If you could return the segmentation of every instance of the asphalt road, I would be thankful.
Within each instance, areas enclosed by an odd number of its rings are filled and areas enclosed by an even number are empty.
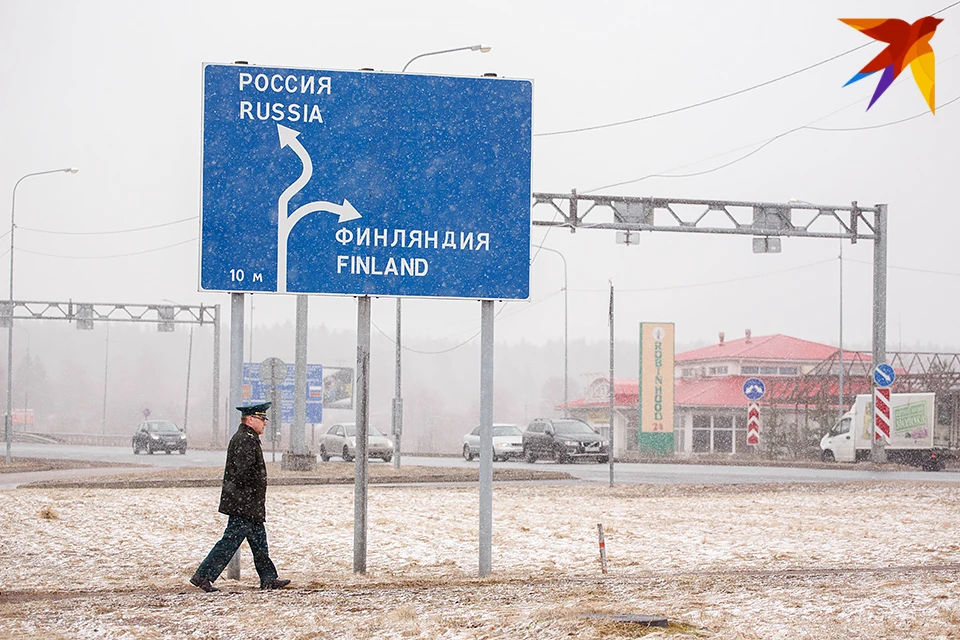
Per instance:
[[[920,471],[872,471],[858,468],[853,464],[841,464],[829,469],[816,468],[652,463],[616,463],[614,483],[692,484],[794,483],[868,481],[921,481],[960,482],[960,472],[950,471],[933,473]],[[185,455],[174,454],[134,455],[130,447],[28,444],[15,442],[12,446],[12,456],[17,457],[51,458],[138,464],[159,467],[222,466],[225,459],[225,451],[188,450]],[[605,483],[610,481],[609,465],[584,462],[561,464],[550,462],[528,463],[527,462],[495,462],[495,466],[560,470],[584,481]],[[409,465],[462,468],[479,466],[479,461],[468,462],[459,457],[433,457],[404,455],[401,460],[404,466]],[[272,461],[273,455],[268,446],[264,452],[266,461]],[[393,464],[371,460],[370,465]],[[282,455],[278,450],[275,457],[278,462]]]

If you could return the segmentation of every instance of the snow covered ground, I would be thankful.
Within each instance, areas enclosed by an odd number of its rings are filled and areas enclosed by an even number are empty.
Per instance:
[[[580,638],[625,637],[796,638],[960,638],[960,487],[916,483],[708,486],[494,485],[493,576],[478,579],[478,490],[469,486],[370,486],[367,574],[353,574],[353,486],[270,487],[267,503],[270,550],[282,576],[294,580],[290,590],[260,593],[248,548],[243,546],[240,582],[220,578],[221,593],[204,594],[186,582],[222,531],[226,518],[216,513],[219,489],[19,489],[0,492],[0,637],[105,638]],[[646,630],[583,618],[590,613],[666,615],[672,627]],[[604,524],[609,574],[601,574],[596,524]]]

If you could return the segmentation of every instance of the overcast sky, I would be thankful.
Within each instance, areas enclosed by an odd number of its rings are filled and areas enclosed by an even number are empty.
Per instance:
[[[951,0],[844,2],[605,2],[489,0],[485,2],[229,2],[0,1],[0,80],[2,84],[0,182],[9,193],[25,173],[74,166],[81,172],[30,177],[16,191],[16,299],[230,304],[228,295],[198,291],[202,64],[246,60],[268,66],[397,72],[419,53],[477,44],[493,47],[489,53],[462,52],[424,58],[411,64],[409,73],[477,76],[487,72],[534,81],[532,190],[585,192],[616,183],[634,181],[595,192],[619,195],[827,203],[889,206],[888,347],[932,345],[960,351],[957,249],[960,221],[956,211],[960,103],[948,104],[931,116],[908,70],[867,113],[875,76],[844,88],[843,84],[882,49],[877,43],[803,73],[713,104],[631,124],[553,137],[543,133],[612,123],[691,105],[777,78],[872,41],[839,21],[839,17],[916,19],[946,8]],[[645,234],[637,247],[616,245],[613,232],[533,229],[533,242],[563,252],[568,264],[570,338],[606,339],[607,281],[616,285],[617,337],[632,337],[640,321],[675,321],[678,342],[713,341],[720,330],[729,337],[783,333],[836,345],[839,325],[839,245],[837,240],[784,239],[782,254],[754,255],[749,238],[665,233]],[[497,340],[539,342],[563,336],[563,266],[558,256],[541,251],[532,266],[530,301],[508,303],[497,318]],[[844,340],[867,346],[871,337],[873,243],[844,246]],[[407,340],[470,337],[479,327],[480,305],[472,301],[412,300],[404,305]],[[937,104],[960,98],[960,5],[947,9],[932,43],[937,57]],[[356,327],[355,298],[311,297],[311,323],[349,330]],[[254,295],[256,324],[293,320],[293,296]],[[726,168],[719,168],[802,124],[839,129],[881,125],[924,114],[906,122],[856,132],[796,130]],[[393,335],[394,300],[377,298],[372,306],[376,325]],[[157,226],[146,231],[87,235],[41,233],[118,231]],[[703,173],[699,176],[638,179],[649,175]],[[0,260],[0,280],[8,277],[5,253]]]

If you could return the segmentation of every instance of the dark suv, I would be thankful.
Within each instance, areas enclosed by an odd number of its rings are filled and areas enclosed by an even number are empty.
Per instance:
[[[522,436],[524,459],[531,464],[540,458],[551,458],[560,464],[583,458],[594,458],[601,463],[607,463],[609,454],[609,443],[586,423],[576,419],[537,419],[528,426]]]
[[[164,420],[150,420],[139,423],[132,438],[133,454],[139,454],[141,450],[151,455],[156,451],[165,451],[168,455],[173,451],[177,451],[181,454],[185,454],[187,449],[187,440],[185,434],[172,422]]]

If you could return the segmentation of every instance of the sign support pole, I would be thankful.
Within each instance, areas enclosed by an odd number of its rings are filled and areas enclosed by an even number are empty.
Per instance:
[[[481,353],[480,394],[480,460],[479,489],[479,577],[486,577],[492,572],[492,501],[493,449],[492,436],[493,414],[494,350],[494,317],[492,300],[481,300]]]
[[[878,205],[875,217],[875,229],[873,279],[873,368],[885,363],[886,359],[885,343],[886,339],[886,306],[887,238],[887,205]],[[886,452],[883,442],[878,441],[874,434],[871,446],[871,462],[886,462]],[[872,424],[876,425],[876,403],[874,403]],[[875,381],[871,388],[874,395],[876,387]]]
[[[614,487],[615,445],[615,394],[614,371],[614,341],[615,337],[614,326],[614,288],[611,280],[610,284],[609,301],[609,332],[610,336],[609,345],[609,423],[610,425],[608,451],[609,483],[610,487]]]
[[[371,321],[371,300],[369,296],[360,296],[358,300],[357,359],[357,380],[355,470],[354,567],[354,573],[366,573],[368,471],[367,444],[369,408]]]
[[[212,392],[213,397],[212,416],[212,430],[211,445],[216,448],[219,444],[220,376],[221,350],[220,304],[214,305],[214,333],[213,356],[213,378],[212,383],[213,387]]]
[[[291,428],[290,447],[294,456],[303,456],[307,454],[305,434],[306,412],[307,356],[308,320],[308,295],[296,295],[295,360],[294,409],[294,420]]]
[[[244,313],[244,293],[231,293],[230,359],[230,407],[236,407],[242,405],[243,353]],[[231,438],[238,428],[240,416],[238,411],[232,408],[228,411],[227,424],[227,441]],[[227,578],[235,580],[240,580],[239,549],[227,565]]]
[[[402,357],[401,336],[401,303],[402,299],[398,297],[396,300],[396,342],[395,346],[396,350],[395,356],[396,360],[395,375],[395,395],[393,403],[393,426],[392,431],[394,438],[394,456],[393,463],[394,469],[399,469],[401,465],[401,444],[403,411],[402,406],[401,383],[401,361]]]

